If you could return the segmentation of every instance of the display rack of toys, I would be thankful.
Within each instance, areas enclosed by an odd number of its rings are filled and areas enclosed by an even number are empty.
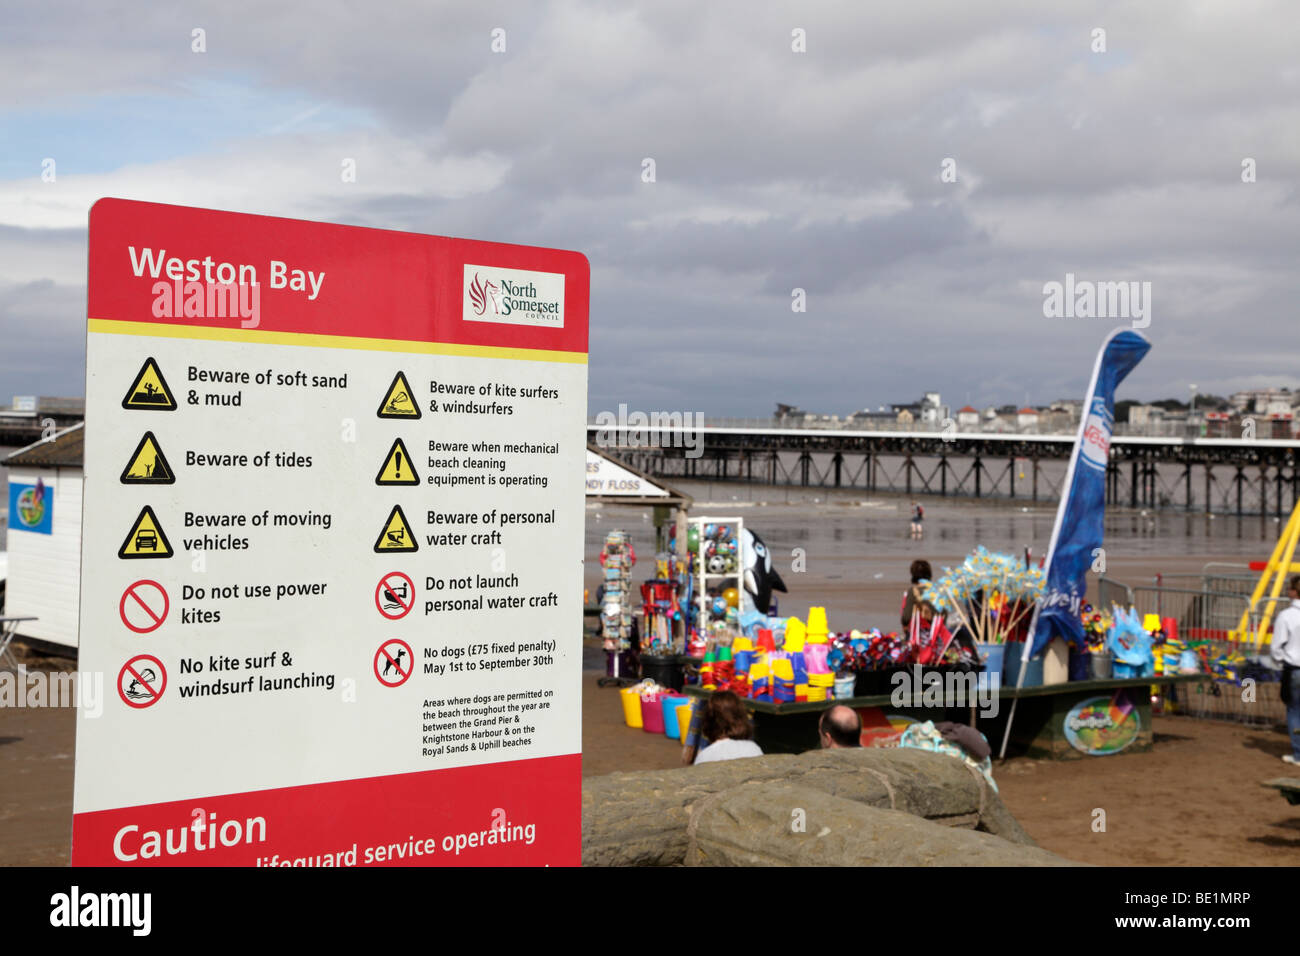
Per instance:
[[[695,597],[698,607],[694,624],[697,634],[706,640],[737,633],[740,610],[740,592],[743,585],[740,546],[744,519],[703,517],[689,519],[687,549],[692,558]]]
[[[620,669],[626,654],[633,649],[633,632],[634,600],[631,589],[631,570],[636,562],[635,550],[627,533],[621,530],[608,532],[600,557],[603,581],[603,597],[601,601],[601,619],[604,651],[612,658],[612,683],[621,683],[624,679]],[[602,679],[601,686],[605,686],[606,680]]]
[[[680,575],[671,573],[672,565],[677,564],[676,558],[666,552],[656,555],[657,578],[641,584],[642,610],[643,622],[641,630],[642,648],[651,654],[665,655],[676,653],[678,649],[677,633],[682,630],[682,611],[678,598]]]

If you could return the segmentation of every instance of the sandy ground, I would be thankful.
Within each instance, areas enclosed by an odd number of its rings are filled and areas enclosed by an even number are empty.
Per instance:
[[[1294,865],[1300,862],[1300,806],[1293,807],[1259,782],[1291,771],[1279,758],[1286,750],[1285,734],[1275,730],[1181,717],[1157,717],[1155,751],[1064,762],[1015,759],[994,770],[1005,802],[1042,847],[1077,861],[1116,865]],[[75,718],[71,709],[4,709],[0,719],[0,865],[67,865],[69,854]],[[583,775],[680,766],[680,748],[674,740],[625,727],[616,689],[597,687],[598,672],[583,674]],[[1092,831],[1096,808],[1106,811],[1106,832]]]
[[[1065,762],[1013,760],[995,770],[1006,803],[1042,846],[1074,860],[1115,865],[1283,865],[1300,863],[1300,812],[1259,782],[1278,776],[1299,776],[1279,759],[1287,747],[1284,732],[1183,717],[1157,717],[1155,751]],[[746,522],[761,532],[785,573],[795,548],[804,549],[807,571],[784,574],[791,593],[781,596],[781,613],[804,616],[810,604],[828,607],[832,629],[895,627],[910,560],[924,556],[938,568],[959,562],[974,542],[1013,552],[1028,544],[1041,555],[1051,528],[1054,507],[927,499],[926,539],[911,542],[906,533],[906,500],[896,496],[862,504],[843,496],[829,502],[818,493],[780,489],[782,499],[764,504],[762,488],[689,488],[697,497],[697,515],[743,511]],[[75,721],[72,710],[32,710],[0,709],[0,865],[68,863]],[[1120,512],[1107,515],[1108,575],[1131,585],[1149,583],[1156,573],[1197,572],[1209,561],[1239,562],[1267,555],[1277,531],[1270,519],[1221,519],[1166,513],[1154,517]],[[596,686],[601,654],[587,650],[582,733],[585,775],[679,766],[680,748],[671,740],[624,727],[617,691]],[[632,508],[589,510],[587,526],[588,586],[595,588],[600,545],[607,531],[618,526],[632,531],[642,555],[651,557],[650,513]],[[1094,809],[1106,811],[1106,832],[1093,832]],[[738,500],[706,504],[724,491]]]

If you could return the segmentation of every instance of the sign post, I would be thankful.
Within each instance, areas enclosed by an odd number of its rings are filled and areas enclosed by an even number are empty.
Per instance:
[[[119,692],[98,717],[78,714],[72,854],[73,865],[572,865],[580,862],[580,607],[584,504],[578,462],[584,460],[589,267],[578,253],[104,199],[90,215],[85,469],[80,640],[82,669],[117,675]]]

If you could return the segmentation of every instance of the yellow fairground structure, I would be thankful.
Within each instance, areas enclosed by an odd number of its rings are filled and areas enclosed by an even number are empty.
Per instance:
[[[1295,559],[1297,545],[1300,541],[1300,502],[1297,502],[1283,531],[1252,594],[1249,607],[1243,612],[1236,635],[1236,640],[1248,640],[1252,639],[1250,618],[1254,613],[1258,622],[1258,634],[1253,636],[1253,641],[1261,645],[1270,642],[1271,621],[1289,600],[1283,594],[1287,577],[1292,574],[1300,574],[1300,564]]]

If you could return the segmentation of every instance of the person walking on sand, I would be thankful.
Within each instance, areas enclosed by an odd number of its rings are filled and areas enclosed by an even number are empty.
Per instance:
[[[1274,621],[1271,655],[1282,668],[1282,678],[1279,694],[1286,706],[1287,724],[1292,752],[1283,756],[1281,760],[1293,765],[1300,764],[1300,574],[1290,577],[1288,591],[1290,604],[1278,613]]]
[[[922,524],[924,513],[923,507],[916,501],[911,501],[911,538],[916,539],[920,539],[923,535],[923,528]]]

